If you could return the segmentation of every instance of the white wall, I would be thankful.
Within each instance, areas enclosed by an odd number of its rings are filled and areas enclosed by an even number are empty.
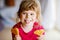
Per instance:
[[[11,7],[9,7],[3,6],[3,7],[0,11],[1,11],[0,15],[5,19],[2,20],[2,24],[3,23],[5,27],[14,27],[12,26],[16,24],[16,21],[13,19],[16,19],[16,15],[19,8],[19,3],[20,5],[21,0],[15,0],[15,6]],[[4,1],[2,0],[1,0],[2,2]]]
[[[4,0],[0,0],[0,8],[2,8],[6,5],[4,5]]]
[[[56,11],[55,4],[55,0],[48,0],[47,5],[43,14],[43,20],[42,24],[46,30],[49,30],[54,29],[56,18],[56,13],[55,9]]]
[[[56,0],[56,14],[57,18],[56,23],[56,27],[59,31],[60,29],[60,0]]]

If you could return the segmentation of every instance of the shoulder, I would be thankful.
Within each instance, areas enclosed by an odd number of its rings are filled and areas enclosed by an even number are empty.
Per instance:
[[[44,29],[42,25],[37,22],[34,23],[34,28],[37,29]]]
[[[19,22],[13,26],[13,28],[17,28],[20,27],[21,23],[22,22]]]
[[[16,35],[20,34],[19,33],[19,28],[21,23],[20,22],[16,24],[15,24],[11,30],[12,33]]]

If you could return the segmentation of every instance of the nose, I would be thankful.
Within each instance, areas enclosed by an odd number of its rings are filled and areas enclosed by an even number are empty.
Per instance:
[[[29,15],[27,13],[26,18],[29,18]]]

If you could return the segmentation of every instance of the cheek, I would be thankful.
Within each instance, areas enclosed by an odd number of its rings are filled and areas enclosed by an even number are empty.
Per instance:
[[[36,15],[35,16],[34,14],[33,19],[36,19]]]
[[[33,20],[36,20],[36,17],[33,17]]]
[[[20,16],[20,20],[23,21],[23,18],[21,14]]]
[[[22,19],[22,15],[20,15],[20,21]]]
[[[36,20],[36,17],[33,17],[32,20],[33,24]]]
[[[20,19],[24,19],[25,17],[26,16],[22,15],[21,14]]]
[[[33,16],[32,19],[35,20],[36,20],[36,16]]]

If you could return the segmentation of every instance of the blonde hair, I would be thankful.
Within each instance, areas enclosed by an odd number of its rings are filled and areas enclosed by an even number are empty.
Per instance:
[[[20,17],[21,12],[31,10],[36,12],[37,17],[37,21],[40,22],[40,16],[41,12],[40,14],[41,10],[41,9],[37,2],[34,0],[25,0],[21,2],[20,7],[18,11],[18,17]]]

